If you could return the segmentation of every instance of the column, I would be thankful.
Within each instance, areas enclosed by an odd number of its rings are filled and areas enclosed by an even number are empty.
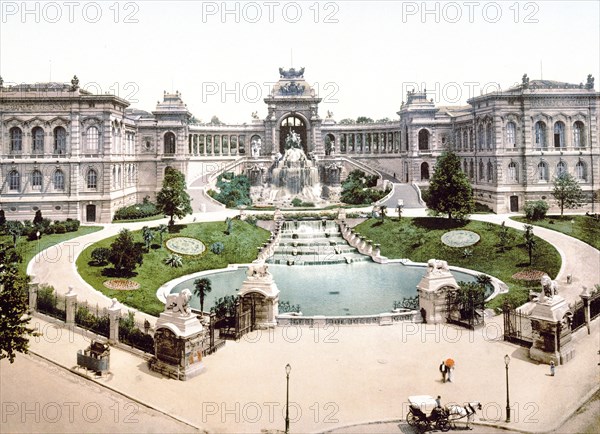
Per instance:
[[[39,287],[39,283],[34,283],[35,275],[30,275],[31,279],[28,285],[29,301],[29,307],[31,311],[36,311],[37,309],[37,296]]]
[[[74,290],[73,286],[69,286],[69,290],[65,297],[66,301],[66,324],[71,325],[75,325],[75,314],[77,299],[77,295]]]
[[[112,305],[108,308],[109,320],[110,323],[109,328],[109,343],[114,344],[119,343],[119,323],[121,315],[121,306],[115,297],[112,300]]]

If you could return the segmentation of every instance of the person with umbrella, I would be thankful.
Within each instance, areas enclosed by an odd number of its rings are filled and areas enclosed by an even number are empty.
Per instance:
[[[448,382],[453,382],[453,373],[455,365],[455,361],[452,359],[450,358],[445,361],[446,370],[447,372]]]

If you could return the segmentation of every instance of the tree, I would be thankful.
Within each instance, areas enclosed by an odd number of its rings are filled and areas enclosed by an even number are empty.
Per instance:
[[[35,213],[35,215],[33,221],[33,225],[36,226],[42,224],[43,220],[43,218],[41,210],[37,210]]]
[[[357,124],[368,123],[372,123],[374,122],[372,118],[367,117],[363,116],[359,116],[356,121]]]
[[[28,314],[29,310],[27,294],[28,277],[19,271],[18,264],[21,259],[13,247],[0,244],[0,360],[6,358],[13,363],[17,353],[27,353],[29,345],[29,336],[39,336],[35,329],[28,326],[31,318]]]
[[[91,257],[94,262],[99,265],[105,265],[109,260],[110,255],[111,251],[109,248],[103,247],[99,247],[94,249],[91,253]]]
[[[552,194],[557,201],[558,201],[561,212],[561,218],[563,215],[564,208],[573,209],[581,206],[585,199],[582,189],[577,180],[570,174],[566,172],[564,172],[554,178],[554,188]]]
[[[213,196],[218,201],[224,204],[229,208],[233,208],[241,206],[248,206],[252,204],[252,201],[250,197],[250,179],[245,175],[235,175],[231,172],[227,172],[218,176],[216,186],[219,192]]]
[[[154,234],[152,230],[149,227],[145,226],[142,229],[142,236],[144,240],[147,252],[148,251],[149,251],[151,243],[154,238]]]
[[[468,179],[461,168],[460,160],[457,155],[450,151],[445,151],[438,159],[435,168],[425,200],[427,207],[436,214],[447,214],[449,219],[455,218],[463,218],[474,212],[474,203],[472,189]]]
[[[528,251],[529,259],[529,265],[531,266],[532,264],[533,254],[536,244],[533,231],[533,226],[529,225],[524,225],[525,232],[524,235],[525,241],[525,245]]]
[[[211,282],[208,278],[199,278],[194,281],[195,288],[194,289],[194,295],[199,296],[200,306],[200,311],[204,313],[204,306],[205,296],[212,291],[212,287]]]
[[[17,221],[7,221],[6,224],[6,229],[8,234],[12,236],[13,240],[13,244],[16,249],[16,247],[18,238],[24,233],[25,228],[21,222]]]
[[[380,205],[380,214],[381,222],[383,223],[385,219],[387,210],[387,206],[385,205]]]
[[[0,209],[0,228],[4,226],[6,223],[5,211],[2,209]]]
[[[212,125],[224,125],[224,123],[215,115],[216,116],[212,116],[210,123]]]
[[[167,167],[165,171],[165,176],[163,181],[162,188],[157,195],[157,205],[162,213],[170,217],[169,226],[174,225],[174,217],[182,218],[188,214],[192,213],[191,202],[190,197],[186,191],[186,187],[184,175],[177,170],[171,167]]]
[[[369,176],[362,171],[357,169],[349,173],[349,174],[342,184],[342,189],[341,198],[342,202],[350,204],[369,204],[377,201],[386,195],[387,191],[378,190],[373,188],[377,183],[378,177],[377,175]]]
[[[110,246],[110,251],[109,260],[117,271],[123,275],[131,273],[137,265],[141,265],[143,262],[143,256],[142,247],[138,244],[134,243],[133,236],[129,230],[123,228],[116,239]]]

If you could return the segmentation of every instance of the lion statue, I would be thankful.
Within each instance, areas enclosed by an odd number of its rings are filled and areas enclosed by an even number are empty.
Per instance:
[[[181,313],[182,316],[187,316],[191,315],[191,309],[189,304],[192,294],[189,289],[185,288],[179,293],[171,294],[167,295],[165,306],[165,312],[170,311],[174,313]]]

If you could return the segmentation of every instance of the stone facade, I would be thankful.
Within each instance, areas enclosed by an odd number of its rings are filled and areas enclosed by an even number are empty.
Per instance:
[[[304,70],[282,70],[279,81],[266,99],[268,117],[259,120],[255,113],[250,123],[241,125],[195,124],[179,93],[165,94],[153,112],[130,109],[127,101],[113,95],[95,95],[79,88],[76,76],[70,84],[50,83],[31,85],[0,86],[0,207],[9,219],[31,219],[38,208],[50,219],[76,218],[86,222],[109,222],[117,208],[142,201],[147,196],[153,199],[161,184],[165,168],[170,165],[184,172],[190,185],[199,178],[227,169],[242,174],[250,162],[259,169],[268,165],[282,149],[282,141],[292,127],[301,135],[304,152],[322,160],[342,161],[342,178],[353,168],[374,169],[395,176],[399,181],[426,186],[432,174],[436,159],[447,148],[457,152],[472,183],[476,200],[499,212],[521,211],[527,200],[546,199],[553,205],[551,194],[553,176],[563,171],[572,172],[590,198],[596,190],[600,173],[600,148],[598,143],[600,94],[594,90],[594,78],[578,85],[546,80],[530,80],[524,75],[521,85],[469,99],[467,106],[441,107],[427,99],[427,92],[409,92],[396,121],[361,124],[337,124],[330,112],[324,120],[319,114],[320,99],[304,78]],[[260,150],[251,156],[251,143],[260,144]]]

